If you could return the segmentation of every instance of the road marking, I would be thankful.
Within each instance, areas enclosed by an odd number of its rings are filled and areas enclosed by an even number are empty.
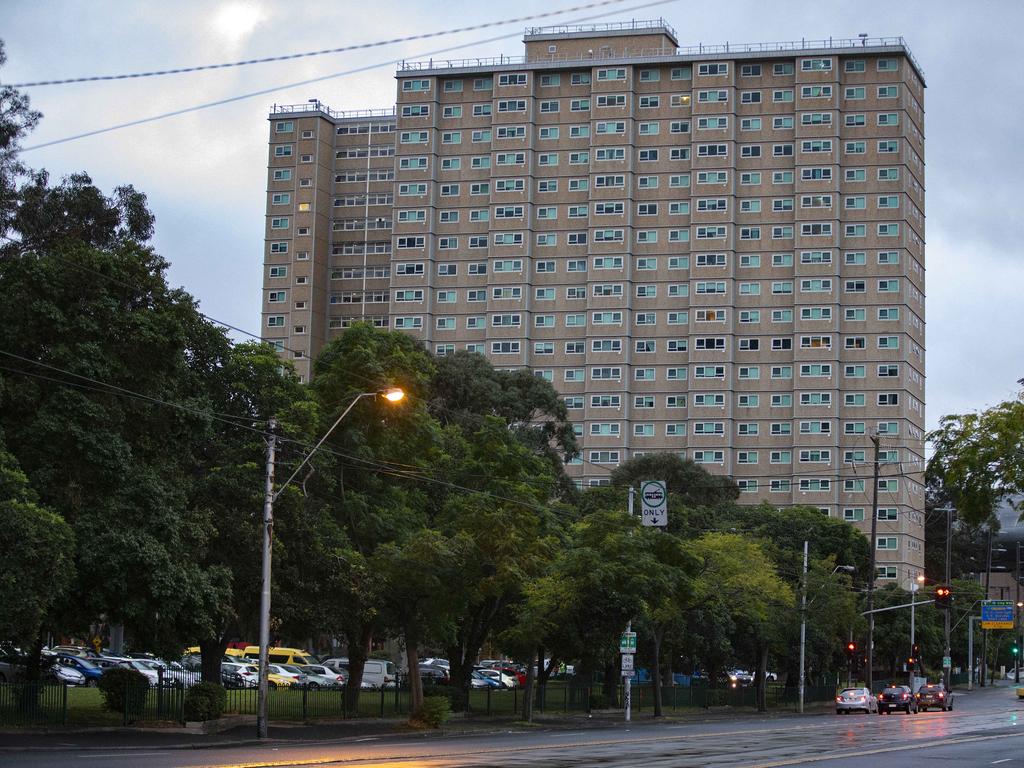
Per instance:
[[[994,765],[1002,763],[1009,762],[1011,758],[1005,758],[1007,759],[1002,759],[994,761],[990,764]]]
[[[150,753],[127,751],[122,753],[100,754],[91,754],[87,753],[78,755],[78,759],[94,759],[101,758],[105,759],[114,758],[132,758],[144,756],[162,756],[172,754],[168,751],[156,752],[148,752]]]
[[[377,736],[373,736],[371,737],[366,737],[355,739],[356,742],[361,742],[374,741],[379,739],[381,737]]]
[[[920,740],[913,743],[887,747],[883,747],[852,752],[817,755],[765,763],[752,764],[749,768],[771,768],[832,760],[838,760],[900,751],[925,749],[943,746],[1018,737],[1023,735],[1018,733],[984,736],[956,738],[924,743]]]

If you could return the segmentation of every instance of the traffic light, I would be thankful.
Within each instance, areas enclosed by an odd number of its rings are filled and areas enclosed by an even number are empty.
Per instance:
[[[1011,652],[1014,658],[1018,657],[1020,652],[1020,648],[1018,642],[1015,641],[1011,647]]]
[[[949,609],[953,598],[952,591],[950,587],[946,585],[940,585],[935,587],[934,596],[934,602],[936,607],[940,609]]]
[[[845,649],[848,660],[850,663],[854,662],[857,656],[857,645],[854,641],[850,641],[846,644]]]

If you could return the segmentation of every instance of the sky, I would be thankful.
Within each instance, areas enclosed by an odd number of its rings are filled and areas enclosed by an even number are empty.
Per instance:
[[[259,333],[269,109],[274,104],[297,104],[315,98],[334,109],[382,108],[393,105],[395,60],[521,55],[523,27],[587,21],[600,12],[597,22],[663,18],[676,30],[680,45],[790,41],[807,39],[903,36],[924,71],[926,82],[927,426],[934,429],[942,415],[973,411],[1016,396],[1024,370],[1024,301],[1024,218],[1009,207],[1024,178],[1024,92],[1018,31],[1024,26],[1024,4],[1016,1],[877,0],[723,0],[713,5],[680,0],[639,8],[645,0],[428,39],[275,63],[153,78],[25,88],[43,118],[26,147],[182,108],[282,86],[274,92],[146,124],[23,153],[24,161],[57,177],[83,170],[105,191],[129,182],[147,194],[157,221],[154,246],[171,264],[169,279],[195,296],[206,315],[246,330]],[[457,0],[442,3],[377,0],[371,4],[325,0],[137,0],[118,2],[99,0],[0,0],[8,62],[0,74],[0,82],[12,83],[183,67],[342,47],[548,12],[581,4],[586,0],[522,0],[508,7]],[[366,70],[297,87],[288,84],[362,68]]]

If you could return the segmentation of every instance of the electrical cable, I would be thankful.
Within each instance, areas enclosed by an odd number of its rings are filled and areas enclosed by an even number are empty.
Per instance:
[[[265,57],[230,62],[110,75],[103,75],[14,83],[8,87],[23,88],[77,83],[136,79],[246,66],[256,64],[284,61],[381,47],[400,43],[439,37],[555,16],[607,6],[621,4],[627,0],[600,0],[590,3],[524,16],[482,23],[461,27],[327,49]]]
[[[155,122],[169,118],[270,94],[279,91],[359,73],[386,66],[399,64],[407,58],[389,60],[366,65],[343,71],[267,88],[213,101],[182,108],[97,129],[21,148],[22,153],[62,144],[131,127]],[[420,54],[416,58],[429,57],[439,54],[514,37],[521,33],[517,32],[448,47]],[[582,18],[575,21],[583,21],[678,1],[676,0],[654,0],[646,3]]]

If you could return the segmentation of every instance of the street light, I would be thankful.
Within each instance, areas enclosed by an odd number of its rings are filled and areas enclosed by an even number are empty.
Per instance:
[[[806,611],[808,606],[807,595],[807,579],[809,542],[805,539],[803,557],[803,586],[801,604],[800,656],[799,661],[799,713],[804,713],[805,673],[806,629]],[[857,570],[851,565],[837,565],[830,574],[829,578],[839,571],[851,573]],[[816,599],[817,595],[811,600]]]
[[[273,505],[276,500],[356,404],[365,397],[380,396],[392,403],[397,403],[404,399],[405,393],[399,388],[392,387],[385,390],[359,393],[352,400],[342,413],[284,483],[274,493],[274,468],[276,444],[276,420],[271,419],[269,423],[270,430],[266,468],[263,527],[262,569],[259,640],[259,669],[257,727],[257,738],[266,738],[268,734],[268,660],[271,595],[271,546],[273,522]]]

